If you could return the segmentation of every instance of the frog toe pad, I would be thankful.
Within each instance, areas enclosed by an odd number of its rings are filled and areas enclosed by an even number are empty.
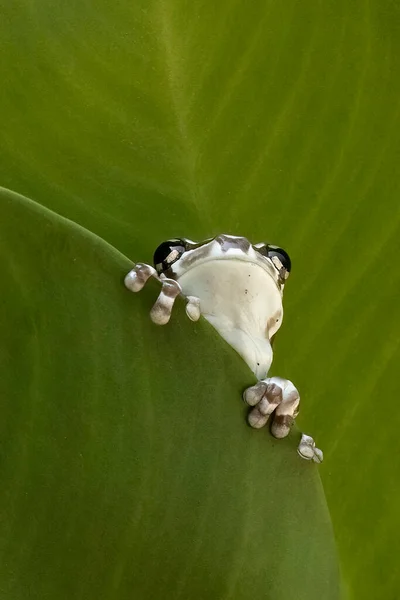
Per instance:
[[[176,297],[181,294],[181,287],[175,280],[165,278],[160,281],[162,281],[162,289],[153,307],[150,312],[150,319],[156,324],[163,325],[169,322]]]
[[[190,320],[195,321],[199,320],[199,319],[201,315],[200,304],[200,300],[198,297],[194,296],[187,296],[186,313]]]
[[[142,290],[148,280],[152,276],[156,276],[156,270],[152,267],[144,263],[137,263],[133,269],[127,274],[124,280],[125,286],[130,290],[134,292],[138,292]]]
[[[312,460],[313,462],[320,463],[323,461],[323,452],[318,448],[316,448],[314,439],[310,436],[303,433],[298,447],[298,453],[303,459],[308,460]]]
[[[245,390],[243,397],[246,403],[253,407],[249,414],[248,419],[249,424],[255,428],[262,428],[267,422],[269,417],[282,401],[282,389],[274,383],[267,380],[263,380]]]

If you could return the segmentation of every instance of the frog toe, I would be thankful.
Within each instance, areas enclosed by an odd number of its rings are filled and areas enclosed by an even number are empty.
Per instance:
[[[314,455],[312,458],[313,462],[319,464],[323,462],[324,455],[322,450],[318,448],[314,448]]]
[[[278,405],[282,400],[282,390],[279,385],[277,385],[268,379],[264,380],[260,380],[257,384],[246,389],[243,394],[244,401],[250,406],[254,406],[260,403],[263,406],[267,406],[270,414]]]
[[[190,320],[195,321],[199,320],[199,319],[201,315],[200,304],[200,300],[198,297],[194,296],[187,296],[186,313]]]
[[[124,283],[129,290],[133,292],[137,292],[143,289],[144,286],[148,280],[152,276],[156,276],[156,270],[151,266],[147,264],[143,263],[137,263],[133,269],[125,276]]]
[[[280,439],[285,438],[290,432],[292,426],[294,422],[294,418],[290,415],[284,414],[282,415],[276,414],[271,425],[271,432],[274,437]]]
[[[244,390],[243,394],[243,398],[246,403],[250,406],[254,406],[260,402],[264,395],[266,391],[267,387],[267,383],[263,381],[259,381],[258,383]]]
[[[270,416],[272,414],[282,401],[282,389],[278,386],[268,380],[263,380],[254,385],[244,391],[243,397],[247,404],[253,407],[249,414],[248,419],[249,424],[255,428],[261,428],[267,423]]]
[[[323,460],[323,452],[318,448],[316,448],[314,439],[310,436],[303,433],[297,450],[300,457],[306,460],[312,461],[320,464]]]
[[[258,407],[254,407],[250,412],[248,416],[248,422],[250,426],[254,428],[259,429],[265,426],[268,421],[270,415],[266,415],[262,414]]]
[[[174,280],[166,278],[162,280],[162,289],[155,303],[150,312],[150,317],[153,322],[158,325],[163,325],[169,322],[176,297],[181,293],[181,286]]]

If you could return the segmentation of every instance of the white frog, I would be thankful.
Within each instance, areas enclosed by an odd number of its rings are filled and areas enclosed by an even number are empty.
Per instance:
[[[262,428],[270,419],[272,436],[282,439],[288,435],[299,410],[300,395],[291,381],[278,377],[267,377],[273,359],[272,339],[282,323],[283,313],[282,299],[284,287],[291,270],[291,261],[286,251],[274,245],[263,243],[251,244],[246,238],[223,234],[199,243],[183,238],[163,242],[154,253],[154,267],[140,262],[125,276],[125,286],[134,293],[140,291],[151,276],[156,277],[162,284],[161,291],[150,313],[153,322],[160,325],[168,323],[176,297],[180,295],[186,299],[186,314],[195,322],[202,315],[242,357],[259,380],[257,384],[246,389],[243,395],[244,399],[252,408],[248,416],[249,424],[255,428]],[[297,450],[301,457],[319,463],[323,461],[323,452],[316,447],[312,437],[303,433]]]

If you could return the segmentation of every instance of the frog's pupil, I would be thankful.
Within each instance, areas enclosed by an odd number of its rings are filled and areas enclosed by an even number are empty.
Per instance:
[[[186,249],[183,241],[179,239],[174,240],[169,240],[159,245],[154,254],[153,259],[155,267],[158,273],[161,273],[165,271],[175,262],[182,256]]]

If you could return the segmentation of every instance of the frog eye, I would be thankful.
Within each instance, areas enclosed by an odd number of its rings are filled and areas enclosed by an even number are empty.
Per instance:
[[[279,266],[284,268],[287,272],[289,274],[291,270],[291,260],[287,252],[283,249],[272,245],[267,246],[268,251],[267,255],[272,261],[279,270]],[[278,267],[278,260],[281,263]],[[274,259],[279,259],[277,260]]]
[[[277,246],[269,244],[256,244],[255,249],[263,255],[269,258],[274,265],[277,270],[278,270],[280,279],[284,282],[288,277],[291,270],[291,260],[287,252],[283,249]]]
[[[173,263],[177,261],[183,254],[186,250],[186,245],[184,240],[180,239],[173,239],[161,243],[154,252],[153,261],[158,274],[160,274],[169,269]]]

